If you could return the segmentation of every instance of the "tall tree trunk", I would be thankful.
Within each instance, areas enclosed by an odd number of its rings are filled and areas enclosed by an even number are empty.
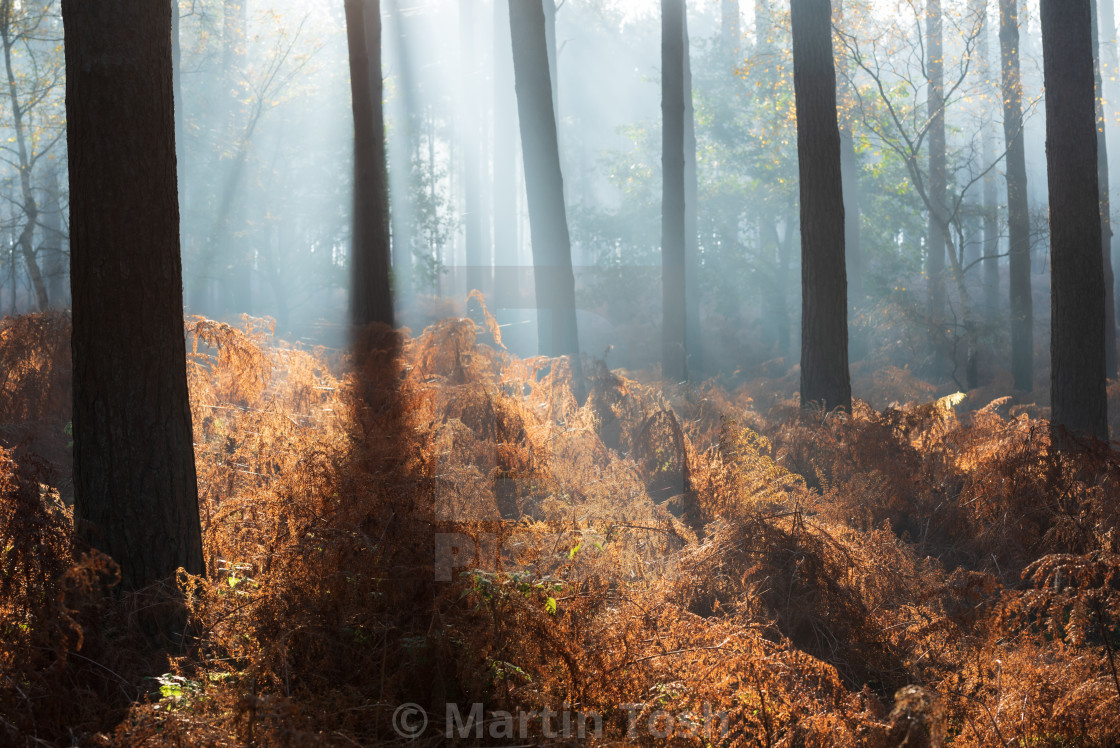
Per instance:
[[[663,321],[663,376],[672,381],[685,381],[688,377],[688,355],[685,295],[686,291],[685,146],[684,60],[683,52],[685,0],[662,0],[662,46],[663,188],[661,257],[662,261]]]
[[[841,146],[836,107],[836,82],[832,44],[832,15],[829,0],[791,0],[791,14],[801,208],[802,264],[802,344],[800,393],[803,406],[814,404],[829,409],[851,409],[851,389],[848,365],[847,288],[845,261],[845,221],[841,169]]]
[[[686,331],[688,367],[694,371],[704,369],[701,341],[700,298],[701,294],[699,244],[698,205],[697,143],[692,88],[692,75],[690,59],[690,47],[686,9],[682,19],[683,98],[685,107],[684,114],[684,191]]]
[[[52,162],[47,169],[41,222],[43,238],[42,242],[48,297],[53,307],[64,308],[68,306],[67,292],[69,283],[63,246],[63,226],[61,200],[61,189],[58,163]]]
[[[474,16],[472,7],[476,0],[459,0],[460,42],[461,101],[464,107],[461,125],[464,172],[466,281],[468,292],[476,289],[487,295],[491,290],[485,281],[490,263],[484,223],[482,165],[482,118],[483,102],[480,95],[479,70],[474,41]]]
[[[998,213],[996,175],[994,169],[984,176],[982,184],[982,203],[983,237],[981,266],[983,271],[984,303],[985,318],[988,324],[995,327],[999,313],[999,249],[1000,231]],[[981,26],[977,46],[977,53],[981,63],[977,66],[982,88],[994,97],[998,95],[991,72],[990,25],[986,0],[977,0],[974,4],[978,22]],[[985,169],[996,161],[992,124],[986,120],[982,125],[982,158]]]
[[[350,316],[353,325],[359,328],[376,321],[393,326],[394,318],[390,279],[390,241],[382,101],[382,81],[380,59],[380,0],[345,0],[345,6],[350,66],[352,103],[354,123],[354,195],[351,271]],[[369,27],[368,39],[375,40],[372,49],[367,48],[367,23]]]
[[[508,3],[497,0],[494,4],[494,76],[493,173],[493,230],[495,263],[497,267],[495,287],[497,306],[515,306],[520,298],[517,237],[518,223],[516,167],[516,103],[514,97],[514,78],[511,53],[512,45]]]
[[[1113,292],[1113,268],[1111,254],[1112,237],[1108,154],[1105,111],[1105,92],[1102,80],[1097,9],[1097,0],[1090,0],[1092,25],[1092,49],[1094,57],[1094,73],[1097,128],[1097,155],[1102,243],[1102,258],[1105,288],[1105,348],[1106,376],[1113,379],[1117,376],[1116,320]],[[1105,0],[1106,5],[1113,0]]]
[[[944,104],[943,20],[941,0],[926,0],[926,31],[928,87],[928,116],[931,122],[929,132],[929,192],[930,204],[927,247],[928,313],[934,334],[934,342],[940,353],[946,306],[944,273],[946,254],[945,227],[948,223],[945,206],[947,182],[946,147],[946,130]]]
[[[1024,145],[1017,0],[999,0],[1000,15],[1001,74],[1004,128],[1007,157],[1006,175],[1008,199],[1011,353],[1011,366],[1016,389],[1027,392],[1033,391],[1033,307],[1031,281],[1030,221]]]
[[[539,348],[542,354],[551,356],[572,355],[573,369],[577,369],[579,348],[575,308],[575,285],[557,138],[557,130],[546,49],[545,14],[541,4],[522,0],[508,0],[517,99],[530,223],[538,317]]]
[[[1051,399],[1053,424],[1107,440],[1108,435],[1104,341],[1104,288],[1099,193],[1097,172],[1096,119],[1090,0],[1041,0],[1041,11],[1046,99],[1047,155],[1050,207],[1051,259]]]
[[[170,0],[61,0],[65,32],[67,141],[69,152],[73,315],[75,524],[80,535],[121,564],[123,589],[136,589],[173,576],[180,567],[193,574],[204,573],[191,420],[187,390],[175,159]]]
[[[415,84],[413,72],[414,66],[410,40],[401,17],[400,0],[388,0],[388,15],[396,52],[395,60],[398,73],[398,95],[392,99],[391,116],[392,123],[388,140],[389,156],[389,176],[392,264],[395,297],[401,305],[414,294],[412,250],[414,243],[413,231],[416,217],[412,201],[411,158],[416,137],[413,126],[413,118],[416,113],[414,94]]]

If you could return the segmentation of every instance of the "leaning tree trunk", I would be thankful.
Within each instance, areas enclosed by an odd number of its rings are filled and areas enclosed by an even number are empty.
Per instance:
[[[1097,164],[1096,115],[1092,49],[1090,0],[1041,0],[1041,11],[1046,99],[1047,155],[1050,208],[1051,258],[1051,399],[1053,424],[1103,439],[1108,438],[1104,336],[1105,298]]]
[[[1011,354],[1011,366],[1016,389],[1027,392],[1033,390],[1033,303],[1032,299],[1030,225],[1024,145],[1017,0],[1000,0],[1001,83],[1004,118],[1004,132],[1007,154],[1006,176],[1008,199]]]
[[[172,91],[171,0],[62,0],[65,31],[67,141],[69,153],[73,316],[75,524],[81,536],[121,564],[123,589],[136,589],[173,576],[180,567],[199,575],[204,569],[186,373]]]
[[[683,77],[684,67],[683,48],[685,5],[684,0],[662,0],[662,61],[663,171],[662,239],[661,249],[663,306],[663,376],[672,381],[685,381],[688,377],[686,336],[687,332],[685,294],[686,289],[685,178],[685,110]]]
[[[380,59],[380,0],[344,0],[350,61],[351,88],[354,125],[354,197],[350,309],[350,320],[358,328],[377,321],[393,327],[394,319],[390,279],[390,240],[382,99],[382,83]],[[369,39],[373,46],[372,50],[367,48],[367,22]]]
[[[573,356],[573,368],[579,368],[579,350],[575,308],[575,284],[572,266],[570,237],[567,223],[557,137],[557,130],[545,38],[545,16],[543,6],[536,1],[508,0],[513,53],[515,81],[529,212],[538,317],[539,348],[542,354],[551,356],[568,355]]]
[[[847,299],[843,194],[841,171],[841,148],[836,106],[836,83],[832,45],[831,9],[829,0],[791,0],[791,15],[801,206],[802,262],[802,319],[801,400],[803,406],[817,405],[826,409],[851,409],[851,392],[848,362]]]

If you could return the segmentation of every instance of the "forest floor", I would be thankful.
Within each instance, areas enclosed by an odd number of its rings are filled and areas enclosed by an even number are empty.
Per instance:
[[[937,399],[906,369],[869,370],[855,388],[894,406],[876,410],[861,400],[850,414],[800,410],[792,372],[727,389],[715,381],[683,387],[586,363],[576,382],[566,361],[515,357],[502,349],[497,328],[449,318],[413,337],[375,327],[366,333],[364,360],[276,344],[266,324],[249,320],[242,329],[200,319],[188,320],[190,390],[208,577],[118,595],[112,561],[75,543],[71,511],[69,318],[56,312],[0,322],[0,636],[0,746],[592,745],[613,743],[769,746],[1113,746],[1120,739],[1120,454],[1102,443],[1055,454],[1044,413],[987,390]],[[179,647],[155,651],[142,632],[146,610],[178,601],[187,608]]]

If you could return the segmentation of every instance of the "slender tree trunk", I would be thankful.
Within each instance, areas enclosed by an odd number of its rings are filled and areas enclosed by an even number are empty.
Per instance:
[[[1000,0],[1001,81],[1004,118],[1004,133],[1007,152],[1006,173],[1008,200],[1011,352],[1011,366],[1016,389],[1026,392],[1033,390],[1033,308],[1031,278],[1030,222],[1024,145],[1017,0]]]
[[[984,315],[987,323],[994,327],[997,323],[999,312],[999,251],[1000,230],[998,216],[996,173],[993,169],[984,177],[982,185],[982,211],[983,229],[982,262],[984,294]],[[993,81],[991,65],[990,26],[986,0],[976,0],[974,8],[981,26],[977,47],[977,54],[979,58],[978,72],[983,90],[994,97],[1000,95]],[[986,120],[982,125],[982,158],[985,168],[994,163],[996,158],[992,124]]]
[[[836,82],[832,44],[832,15],[829,0],[791,0],[791,14],[801,205],[802,265],[802,316],[801,405],[815,404],[828,409],[851,409],[851,391],[848,364],[847,297],[844,234],[845,221],[841,169],[841,146],[836,107]]]
[[[355,138],[354,157],[354,193],[350,311],[351,322],[358,328],[377,321],[393,327],[394,317],[390,281],[390,240],[382,104],[382,80],[380,67],[380,0],[345,0]],[[372,49],[367,49],[367,22],[369,26],[369,38],[376,40]]]
[[[44,258],[48,296],[53,307],[64,308],[68,305],[67,293],[68,285],[65,256],[63,249],[63,226],[61,202],[61,187],[59,175],[59,164],[52,162],[46,170],[46,181],[41,223],[43,236],[42,247]]]
[[[398,71],[398,91],[391,110],[392,124],[388,140],[392,246],[392,265],[395,297],[401,305],[414,294],[412,249],[415,241],[413,233],[416,216],[412,202],[411,157],[416,137],[413,126],[413,117],[416,113],[414,94],[415,86],[413,71],[414,67],[409,38],[401,17],[400,0],[388,0],[388,14],[392,36],[396,45],[396,67]]]
[[[662,262],[663,320],[663,376],[672,381],[685,381],[688,377],[688,356],[686,314],[686,298],[685,139],[684,64],[683,50],[685,6],[684,0],[662,0],[662,59],[663,189],[661,258]]]
[[[550,356],[571,355],[574,370],[579,366],[579,348],[575,309],[575,284],[571,258],[571,245],[566,213],[545,36],[545,14],[541,4],[522,0],[508,0],[517,98],[532,243],[540,352]]]
[[[1096,118],[1090,0],[1041,0],[1041,13],[1046,93],[1047,158],[1050,205],[1051,259],[1051,371],[1052,423],[1102,439],[1108,438],[1104,337],[1105,292],[1101,254],[1102,245],[1097,167]]]
[[[944,108],[944,68],[941,0],[926,0],[926,29],[928,88],[928,115],[931,122],[929,132],[929,186],[930,208],[927,248],[928,312],[934,331],[935,344],[940,350],[946,303],[944,273],[946,254],[945,226],[948,222],[945,204],[947,182],[945,113]]]
[[[514,77],[512,64],[509,11],[508,3],[497,0],[494,4],[494,77],[493,174],[493,227],[495,263],[497,267],[495,290],[499,307],[516,305],[520,296],[517,230],[518,224],[516,168],[516,103],[514,97]]]
[[[1105,92],[1102,80],[1097,9],[1097,0],[1090,0],[1092,24],[1092,49],[1094,57],[1094,74],[1097,127],[1097,155],[1102,243],[1102,258],[1105,287],[1105,348],[1106,376],[1113,379],[1117,376],[1116,320],[1114,297],[1113,268],[1111,254],[1112,236],[1108,155],[1104,101]],[[1113,0],[1105,0],[1106,5]]]
[[[486,294],[491,291],[485,281],[486,269],[489,265],[489,248],[485,246],[482,168],[482,114],[483,104],[477,84],[479,76],[474,40],[474,17],[472,6],[478,0],[459,0],[460,42],[461,101],[464,108],[461,124],[464,171],[466,280],[468,292],[476,289]]]
[[[65,30],[67,142],[69,151],[73,314],[75,525],[80,535],[121,564],[123,589],[136,589],[173,576],[180,567],[196,575],[204,571],[186,371],[175,159],[170,0],[62,0]]]
[[[682,22],[683,87],[684,113],[684,186],[686,331],[688,366],[693,371],[702,370],[704,366],[701,343],[700,299],[701,295],[699,246],[698,206],[697,143],[692,88],[692,76],[690,60],[690,47],[686,9]]]

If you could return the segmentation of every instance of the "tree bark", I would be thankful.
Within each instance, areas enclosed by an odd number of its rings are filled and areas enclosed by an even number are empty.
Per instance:
[[[1001,80],[1006,150],[1006,177],[1008,198],[1011,356],[1012,372],[1016,389],[1026,392],[1033,390],[1033,307],[1031,281],[1030,221],[1024,144],[1017,0],[999,0],[1000,14]]]
[[[459,0],[460,44],[461,101],[464,109],[461,121],[462,147],[464,170],[465,235],[466,280],[468,292],[477,289],[485,295],[491,291],[486,279],[490,265],[488,239],[488,232],[484,226],[485,212],[483,205],[482,154],[482,112],[481,87],[477,85],[479,69],[475,49],[473,4],[478,0]]]
[[[521,0],[508,0],[517,98],[533,255],[540,353],[551,356],[568,355],[573,356],[573,368],[577,368],[579,348],[575,309],[575,286],[557,137],[557,130],[546,46],[544,9],[540,3]]]
[[[1096,117],[1090,0],[1041,0],[1041,11],[1046,97],[1047,152],[1051,243],[1051,388],[1052,422],[1073,432],[1108,439],[1104,341],[1105,294],[1101,251],[1102,245],[1097,164]]]
[[[685,6],[684,0],[662,0],[662,66],[663,187],[662,224],[663,357],[662,364],[664,377],[672,381],[685,381],[688,377],[688,356],[686,314],[685,141],[684,62],[683,49]]]
[[[847,300],[843,191],[841,171],[841,146],[836,107],[836,82],[832,44],[832,16],[829,0],[791,0],[791,13],[801,206],[802,262],[802,318],[801,401],[803,406],[817,405],[827,409],[851,409],[851,391],[848,361]]]
[[[73,317],[75,522],[79,534],[121,564],[123,589],[137,589],[172,576],[181,567],[196,575],[204,571],[186,371],[175,159],[170,0],[62,0],[65,31],[67,140],[69,151]]]
[[[351,266],[350,316],[353,326],[363,327],[373,322],[395,325],[390,280],[390,238],[382,104],[382,83],[380,57],[380,0],[345,0],[354,129],[354,197]],[[372,49],[367,48],[367,22],[369,26],[369,38],[376,40]]]

